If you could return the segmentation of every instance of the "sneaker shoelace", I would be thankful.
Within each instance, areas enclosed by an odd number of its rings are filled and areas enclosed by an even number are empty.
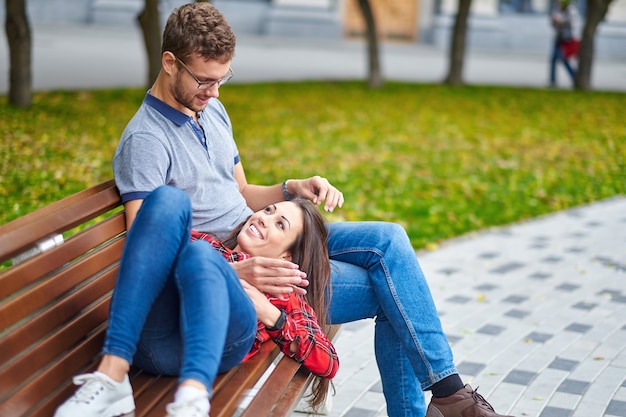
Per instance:
[[[477,386],[475,390],[470,388],[470,390],[472,397],[476,403],[483,406],[487,408],[491,411],[495,412],[494,408],[490,405],[484,397],[480,394],[477,391],[479,387],[478,388]]]
[[[73,383],[81,388],[77,390],[73,397],[73,401],[88,403],[94,400],[98,392],[104,390],[105,386],[111,389],[115,389],[112,383],[93,374],[84,374],[73,377]]]

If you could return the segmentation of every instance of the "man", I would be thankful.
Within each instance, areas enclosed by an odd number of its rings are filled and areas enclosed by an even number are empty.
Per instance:
[[[247,182],[226,110],[218,100],[220,86],[232,77],[231,61],[234,55],[235,37],[222,15],[209,2],[187,4],[174,11],[169,18],[163,36],[161,71],[143,103],[123,133],[114,158],[115,178],[125,205],[128,228],[132,223],[145,197],[160,185],[172,185],[185,191],[191,199],[194,230],[213,232],[221,238],[254,211],[269,204],[297,196],[308,199],[330,211],[343,205],[343,195],[324,178],[317,176],[269,186],[254,185]],[[479,416],[500,417],[482,397],[462,382],[454,366],[451,350],[444,334],[428,287],[406,233],[398,224],[380,222],[362,223],[355,222],[329,224],[329,251],[333,265],[333,296],[328,320],[335,324],[376,317],[376,350],[389,416],[443,417]],[[288,261],[255,257],[232,265],[238,276],[263,291],[275,294],[306,290],[307,277]],[[423,392],[427,388],[433,392],[433,400],[426,411]]]

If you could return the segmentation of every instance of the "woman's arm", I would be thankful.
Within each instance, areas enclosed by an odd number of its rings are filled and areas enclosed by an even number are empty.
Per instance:
[[[267,296],[245,281],[241,280],[242,285],[252,301],[257,313],[257,318],[265,327],[259,330],[266,335],[261,334],[260,342],[267,340],[268,336],[277,344],[283,353],[300,363],[315,375],[329,379],[334,377],[339,367],[338,357],[335,348],[318,324],[315,313],[302,296],[291,294],[287,299],[274,298],[268,299]],[[283,323],[280,318],[282,309],[287,314]]]
[[[241,284],[254,305],[257,316],[257,320],[261,322],[267,328],[275,327],[281,315],[281,310],[273,305],[262,292],[246,281],[241,279],[240,280]]]
[[[302,296],[292,294],[288,300],[271,299],[271,303],[276,307],[285,311],[287,315],[284,326],[280,329],[275,330],[265,329],[274,342],[278,344],[284,354],[291,357],[307,368],[310,372],[321,377],[331,379],[336,375],[339,367],[338,357],[334,346],[327,336],[318,324],[316,315],[312,308],[308,305]]]

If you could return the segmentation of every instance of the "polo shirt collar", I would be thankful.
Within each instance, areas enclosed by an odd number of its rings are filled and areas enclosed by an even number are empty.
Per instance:
[[[177,125],[182,126],[191,120],[193,118],[179,111],[163,101],[154,96],[150,94],[150,89],[146,95],[144,99],[144,103],[150,106]]]

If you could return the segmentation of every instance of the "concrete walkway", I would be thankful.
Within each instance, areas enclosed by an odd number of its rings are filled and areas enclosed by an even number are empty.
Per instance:
[[[626,198],[616,198],[520,224],[482,232],[447,242],[434,252],[418,253],[464,380],[480,390],[500,412],[522,417],[565,417],[626,416]],[[145,85],[146,63],[141,37],[137,30],[46,26],[34,28],[34,90],[138,86]],[[313,79],[364,79],[366,53],[362,42],[241,38],[233,65],[236,75],[232,82]],[[337,342],[342,365],[334,384],[338,390],[329,413],[331,417],[375,417],[387,415],[373,352],[374,323],[370,320],[345,325]],[[547,85],[548,59],[547,54],[495,54],[482,51],[468,52],[465,79],[470,84],[526,86],[543,88]],[[382,58],[383,70],[387,79],[438,83],[443,77],[447,63],[444,51],[421,45],[384,44]],[[626,91],[626,61],[606,59],[595,61],[592,84],[596,90]],[[0,39],[0,94],[6,94],[8,77],[7,42]],[[570,88],[564,72],[558,74],[561,87]]]
[[[93,26],[41,26],[33,27],[33,86],[35,90],[70,89],[127,86],[143,86],[147,78],[146,59],[141,33],[135,28],[108,28]],[[317,79],[365,79],[367,73],[365,45],[359,41],[340,41],[254,37],[241,36],[238,40],[237,54],[233,62],[235,75],[232,82]],[[544,54],[471,50],[467,52],[464,77],[468,84],[503,85],[543,88],[548,85],[548,62],[549,40]],[[446,51],[422,44],[383,43],[381,47],[381,64],[385,79],[424,82],[441,82],[447,70],[447,58]],[[592,87],[597,90],[626,91],[626,59],[595,59],[592,75]],[[3,30],[0,35],[0,93],[5,95],[8,90],[8,44]],[[559,66],[557,74],[558,86],[570,89],[571,83],[564,69]]]

